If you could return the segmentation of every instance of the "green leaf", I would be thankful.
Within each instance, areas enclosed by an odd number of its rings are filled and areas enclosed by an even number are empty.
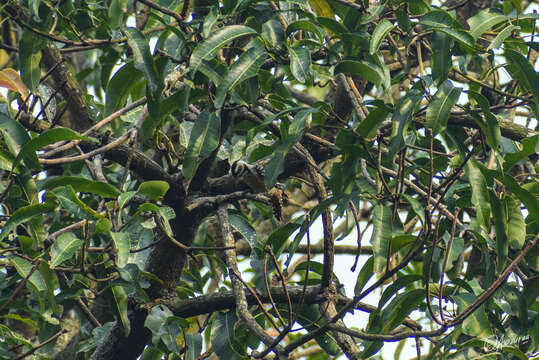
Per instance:
[[[137,190],[137,194],[148,198],[157,201],[162,200],[162,199],[168,191],[170,187],[170,184],[164,181],[156,180],[151,181],[147,181],[140,184]]]
[[[159,344],[161,337],[165,334],[166,328],[167,319],[173,316],[173,314],[167,306],[161,305],[157,305],[152,307],[152,308],[145,320],[144,325],[147,328],[152,331],[152,343],[156,345]]]
[[[374,313],[370,316],[376,316],[373,322],[370,321],[369,333],[377,333],[386,334],[398,325],[402,323],[407,316],[424,301],[425,293],[423,289],[412,289],[396,296],[387,307],[383,309],[381,313],[378,314]],[[381,348],[383,343],[377,341],[373,342],[369,341],[364,342],[365,349],[360,355],[361,358],[365,358],[369,357],[375,353]]]
[[[503,169],[507,172],[511,170],[518,162],[525,159],[531,155],[539,152],[539,135],[535,135],[530,137],[522,139],[520,143],[522,146],[522,150],[514,153],[506,154],[504,157]]]
[[[492,213],[495,227],[496,239],[497,265],[497,269],[500,274],[505,269],[506,259],[508,252],[507,223],[507,214],[505,209],[502,205],[502,203],[493,190],[489,190]]]
[[[89,140],[90,138],[81,136],[71,129],[65,128],[53,128],[41,134],[37,137],[25,143],[20,152],[17,156],[13,163],[14,169],[23,158],[25,161],[26,165],[34,169],[40,170],[41,167],[35,155],[36,151],[45,146],[53,144],[60,141],[69,140]]]
[[[400,100],[392,117],[393,126],[389,149],[391,158],[393,158],[397,152],[403,148],[404,144],[404,134],[412,118],[412,116],[417,106],[422,101],[422,93],[416,89],[412,89],[405,97]]]
[[[432,56],[432,76],[435,83],[439,84],[446,80],[450,71],[452,63],[452,56],[450,46],[451,38],[446,34],[435,30],[432,39],[432,47],[433,51]]]
[[[377,273],[381,273],[386,270],[386,266],[390,241],[392,236],[392,213],[390,208],[379,203],[374,207],[373,224],[373,234],[371,239],[371,243],[373,247],[374,263],[373,269]]]
[[[195,174],[200,162],[209,156],[218,146],[221,132],[220,128],[221,124],[220,118],[214,113],[209,113],[206,111],[202,111],[196,120],[191,133],[188,147],[186,151],[183,166],[183,174],[186,180],[189,182]]]
[[[212,347],[218,357],[225,360],[242,360],[244,356],[244,351],[239,351],[234,341],[235,337],[234,331],[235,325],[238,320],[235,311],[220,312],[218,312],[213,320],[211,330],[211,337],[210,339]]]
[[[517,196],[518,199],[523,202],[526,207],[528,211],[528,217],[532,218],[537,222],[539,222],[539,200],[535,196],[525,189],[519,185],[515,179],[511,176],[507,174],[499,174],[495,177],[499,180],[506,186],[507,186],[512,193]]]
[[[302,47],[289,47],[290,65],[290,69],[293,75],[298,82],[302,83],[306,83],[311,77],[311,58],[310,54],[308,50]]]
[[[296,313],[298,318],[297,319],[302,326],[309,331],[313,331],[320,327],[320,323],[323,323],[323,316],[320,311],[319,305],[315,304],[304,304]],[[334,356],[340,353],[340,349],[338,345],[330,332],[326,332],[314,338],[315,340],[322,349],[328,354]]]
[[[219,29],[212,35],[197,46],[193,51],[190,60],[190,68],[193,75],[197,70],[202,61],[212,58],[217,52],[227,44],[240,37],[250,35],[256,34],[255,30],[249,27],[242,25],[233,25],[229,26],[226,26]]]
[[[431,27],[441,28],[448,27],[452,27],[456,29],[462,29],[462,26],[446,11],[441,9],[437,9],[429,12],[422,17],[421,18],[418,23]]]
[[[391,109],[390,107],[384,104],[382,104],[369,111],[369,112],[366,118],[362,121],[360,123],[356,129],[357,133],[363,137],[369,139],[375,137],[377,131],[379,127],[386,119]]]
[[[131,91],[135,84],[139,81],[143,74],[143,72],[137,69],[134,62],[130,61],[118,70],[110,80],[107,85],[106,96],[106,100],[104,116],[107,116],[118,110],[124,106]]]
[[[278,148],[272,155],[270,162],[266,165],[265,170],[265,177],[264,181],[267,188],[271,188],[276,183],[278,176],[284,172],[284,162],[286,153],[286,149],[282,148]]]
[[[215,106],[217,109],[221,108],[224,103],[227,92],[232,89],[238,84],[243,81],[254,76],[256,76],[260,67],[264,62],[267,57],[267,53],[264,48],[257,46],[253,46],[241,55],[238,61],[232,65],[220,84],[219,85],[216,93]]]
[[[113,305],[113,309],[119,318],[123,328],[124,328],[124,334],[127,338],[131,330],[130,321],[128,315],[128,299],[127,294],[124,287],[118,285],[114,285],[110,287],[110,294],[112,299]]]
[[[467,32],[463,30],[456,30],[449,28],[437,28],[433,29],[446,34],[458,42],[462,47],[470,52],[475,53],[475,42],[472,36]]]
[[[487,48],[487,51],[492,49],[496,49],[500,48],[503,42],[515,31],[521,30],[520,26],[514,25],[508,25],[508,26],[498,33],[498,34],[495,38]]]
[[[17,272],[22,278],[26,278],[30,272],[33,266],[29,261],[25,259],[18,256],[6,256],[17,271]],[[34,289],[41,293],[47,291],[47,286],[45,280],[39,271],[35,271],[29,278],[28,283],[32,285]]]
[[[50,267],[54,268],[61,265],[66,261],[72,259],[79,249],[83,243],[82,240],[77,238],[76,235],[71,232],[68,232],[61,235],[56,239],[51,247],[50,254],[51,256]]]
[[[374,261],[374,256],[371,256],[365,263],[359,273],[357,277],[357,278],[354,290],[355,296],[359,296],[361,293],[361,291],[369,279],[374,275],[373,271]]]
[[[108,9],[108,16],[110,20],[109,24],[112,29],[118,29],[122,24],[123,19],[124,15],[127,11],[128,0],[112,0]]]
[[[462,88],[455,87],[450,80],[447,80],[442,83],[434,97],[427,107],[426,116],[426,126],[432,129],[434,136],[441,132],[444,132],[447,124],[451,109],[457,102]]]
[[[490,110],[490,106],[488,100],[482,95],[476,92],[472,91],[468,91],[468,97],[479,105],[485,118],[487,122],[487,132],[486,134],[487,142],[492,149],[497,150],[499,146],[501,139],[501,132],[498,120],[494,114]]]
[[[378,308],[382,308],[389,299],[398,291],[409,284],[416,282],[423,279],[423,275],[414,274],[409,275],[405,275],[399,277],[387,287],[384,290],[378,304]]]
[[[187,354],[185,359],[190,360],[195,360],[199,359],[202,350],[203,340],[201,334],[197,333],[193,334],[185,333],[185,341],[187,349]]]
[[[508,217],[507,230],[509,241],[509,245],[514,249],[520,249],[524,246],[526,237],[526,225],[519,204],[511,197],[506,199],[506,205]]]
[[[150,51],[148,42],[143,34],[138,29],[131,27],[124,29],[129,45],[133,52],[135,68],[143,72],[147,81],[149,90],[154,94],[160,92],[161,86]]]
[[[47,45],[43,37],[39,36],[29,29],[25,28],[25,29],[20,37],[18,58],[20,63],[21,73],[21,77],[24,83],[29,89],[30,91],[34,91],[38,86],[41,76],[40,63],[42,55],[41,50]]]
[[[476,212],[477,223],[484,231],[488,233],[490,226],[490,204],[486,181],[482,173],[479,168],[477,163],[474,159],[470,159],[466,165],[466,171],[468,178],[468,182],[470,183],[472,191],[472,202],[475,206]]]
[[[315,34],[319,42],[322,43],[324,39],[325,34],[321,27],[308,20],[299,20],[289,24],[286,29],[286,36],[289,37],[293,33],[300,30],[313,33]]]
[[[366,80],[369,81],[379,87],[383,80],[383,75],[377,66],[368,62],[364,61],[347,60],[343,60],[336,65],[334,70],[334,74],[343,73],[349,75],[355,75],[361,77]]]
[[[230,223],[233,228],[241,234],[250,245],[252,249],[256,248],[258,240],[257,239],[257,235],[256,231],[246,219],[242,216],[235,214],[229,214]]]
[[[419,218],[422,222],[424,225],[425,221],[425,212],[423,207],[419,201],[408,194],[402,194],[403,198],[411,205],[413,211]]]
[[[481,11],[474,16],[468,19],[467,22],[469,24],[471,36],[476,40],[486,31],[495,25],[508,20],[508,19],[502,12],[497,9],[493,8],[488,8]]]
[[[375,54],[379,49],[380,45],[387,35],[394,27],[392,23],[385,19],[379,22],[374,31],[371,38],[369,46],[369,51],[371,55]]]
[[[146,346],[146,347],[140,358],[140,360],[161,360],[163,356],[164,353],[156,347],[152,345],[148,345],[150,346]]]
[[[118,267],[122,268],[126,266],[129,257],[130,251],[129,253],[130,247],[130,239],[128,234],[124,232],[111,232],[110,234],[113,240],[115,246],[116,254],[115,262]]]
[[[404,321],[404,319],[410,315],[411,311],[418,307],[425,299],[425,293],[424,289],[412,289],[396,296],[386,308],[385,307],[380,316],[382,325],[381,333],[387,333]]]
[[[105,217],[98,213],[89,206],[78,197],[74,190],[69,184],[65,186],[56,188],[50,192],[56,196],[56,197],[60,202],[63,208],[67,211],[71,213],[71,215],[77,218],[92,219],[97,219]]]
[[[265,41],[265,42],[270,44],[271,47],[275,47],[280,46],[280,43],[284,41],[285,37],[284,33],[284,29],[282,23],[275,18],[271,18],[271,19],[265,22],[262,26],[262,31],[261,36]]]
[[[516,51],[509,49],[504,49],[504,55],[510,64],[506,67],[514,77],[519,80],[526,90],[531,91],[535,101],[535,103],[533,107],[536,117],[539,117],[539,76],[526,58]]]
[[[279,228],[271,233],[271,234],[267,239],[266,244],[271,246],[274,253],[277,257],[281,254],[285,247],[289,238],[297,228],[298,230],[299,224],[294,223],[289,223]]]
[[[490,323],[485,312],[485,307],[486,306],[482,305],[469,316],[464,320],[461,326],[463,333],[476,337],[488,338],[492,333],[490,326]],[[459,312],[463,311],[470,306],[477,297],[474,293],[463,293],[458,295],[454,296],[458,304]]]
[[[338,34],[349,33],[349,30],[341,23],[337,21],[333,18],[323,17],[318,17],[316,20],[321,26],[325,28],[331,32],[335,34]]]
[[[25,144],[30,141],[30,137],[27,131],[20,123],[16,121],[12,118],[11,113],[7,104],[0,104],[0,133],[3,137],[5,143],[11,154],[15,155],[19,153],[21,148]],[[37,162],[37,155],[34,154],[35,159],[30,160],[29,163]]]
[[[56,204],[53,202],[46,202],[44,203],[36,204],[32,205],[24,206],[18,209],[10,216],[8,221],[4,225],[0,234],[0,241],[10,234],[17,226],[29,220],[35,216],[41,215],[50,212],[56,208]]]
[[[42,190],[50,190],[62,186],[71,185],[76,192],[82,192],[95,194],[107,198],[115,198],[120,195],[120,191],[112,185],[104,182],[96,181],[81,177],[73,176],[60,176],[46,181],[42,186]]]

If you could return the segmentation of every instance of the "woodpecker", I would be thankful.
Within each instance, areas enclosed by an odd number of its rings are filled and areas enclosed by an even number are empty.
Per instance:
[[[238,160],[233,163],[231,167],[231,172],[234,177],[240,179],[245,182],[254,193],[267,193],[271,200],[273,208],[273,213],[276,219],[280,221],[282,217],[282,207],[287,205],[287,197],[282,184],[276,183],[274,188],[268,190],[264,182],[265,172],[263,166],[258,164],[252,165],[242,160]]]

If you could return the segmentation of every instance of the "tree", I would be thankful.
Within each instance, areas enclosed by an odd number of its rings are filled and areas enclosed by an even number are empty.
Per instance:
[[[539,76],[534,69],[538,55],[535,20],[528,1],[447,1],[437,5],[426,0],[376,2],[363,0],[256,1],[100,0],[95,1],[7,0],[1,5],[0,84],[4,89],[0,105],[0,359],[153,359],[326,358],[342,354],[354,360],[377,354],[387,342],[417,342],[417,356],[526,359],[539,349],[538,291],[539,215],[538,151]],[[241,178],[230,175],[230,166],[236,159],[263,166],[266,192],[254,193]],[[353,310],[370,313],[368,323],[343,323]],[[340,258],[355,256],[355,266],[343,272],[334,267]],[[353,278],[355,293],[343,293],[341,283]],[[341,245],[335,241],[355,235],[357,245]],[[363,303],[365,296],[377,292],[378,304]],[[310,229],[315,220],[324,224],[320,235]]]

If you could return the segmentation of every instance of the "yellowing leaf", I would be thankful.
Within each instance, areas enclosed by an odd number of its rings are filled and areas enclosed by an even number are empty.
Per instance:
[[[7,68],[0,71],[0,87],[4,87],[16,92],[20,93],[25,100],[28,96],[29,92],[28,88],[24,84],[18,72],[11,68]]]

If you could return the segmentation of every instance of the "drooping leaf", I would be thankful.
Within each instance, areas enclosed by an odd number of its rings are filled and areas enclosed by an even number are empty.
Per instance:
[[[150,51],[148,42],[142,33],[136,28],[129,27],[124,30],[130,47],[133,52],[134,64],[135,68],[143,72],[147,82],[149,90],[154,94],[160,91],[162,86],[159,80]]]
[[[462,89],[454,86],[450,80],[446,80],[441,85],[434,97],[427,108],[426,115],[426,126],[432,129],[434,135],[445,131],[445,130],[451,109],[457,102]]]
[[[50,267],[54,268],[61,265],[66,261],[72,259],[79,249],[83,242],[82,240],[77,238],[72,232],[68,232],[61,235],[56,239],[51,247],[50,253],[51,255]]]
[[[469,98],[476,102],[480,107],[485,118],[487,123],[486,129],[488,131],[486,135],[488,144],[495,150],[497,150],[501,140],[501,132],[498,120],[494,114],[490,111],[490,107],[487,99],[482,95],[478,93],[473,91],[469,91],[468,94]]]
[[[192,73],[194,74],[203,60],[210,59],[222,48],[227,44],[240,37],[250,35],[256,34],[255,30],[247,26],[241,25],[229,25],[231,26],[226,26],[219,29],[208,38],[201,43],[194,49],[190,59],[190,63],[189,66]]]
[[[34,265],[27,260],[21,257],[17,256],[8,256],[10,263],[14,266],[18,273],[22,278],[26,278],[28,276]],[[45,280],[39,271],[34,271],[32,275],[29,277],[28,282],[39,292],[43,292],[47,291],[47,286]]]
[[[357,297],[361,292],[361,291],[369,279],[374,275],[373,271],[374,261],[374,256],[371,256],[365,263],[359,273],[357,277],[356,283],[354,288],[354,292]]]
[[[539,117],[539,76],[526,58],[516,51],[509,49],[504,49],[504,55],[507,59],[510,65],[506,67],[512,75],[521,82],[525,89],[531,91],[535,102],[532,107],[534,110],[536,117]]]
[[[199,357],[201,353],[203,343],[203,339],[201,335],[198,333],[192,334],[186,333],[185,336],[186,341],[187,353],[186,359],[191,360],[197,360]]]
[[[507,215],[505,207],[502,206],[502,203],[493,190],[490,190],[489,193],[492,212],[495,227],[496,239],[497,265],[497,270],[500,274],[505,269],[506,259],[508,252],[507,222]]]
[[[528,215],[537,222],[539,222],[539,200],[535,196],[525,189],[519,185],[517,181],[513,177],[508,174],[499,174],[496,178],[501,181],[504,185],[508,187],[511,192],[515,194],[518,199],[523,202],[526,207],[528,211]]]
[[[42,186],[42,190],[50,190],[57,187],[69,185],[72,186],[75,191],[80,192],[85,192],[94,194],[108,198],[115,198],[120,195],[120,191],[112,185],[104,182],[96,181],[81,177],[75,176],[60,176],[46,181]]]
[[[510,153],[505,155],[504,159],[503,168],[505,172],[509,171],[520,161],[535,153],[539,152],[539,135],[535,135],[521,140],[522,150],[514,153]]]
[[[113,305],[113,310],[119,318],[123,328],[126,337],[130,334],[131,328],[130,321],[128,315],[128,299],[127,294],[124,287],[117,285],[113,285],[110,289],[110,293]]]
[[[108,16],[110,20],[110,27],[113,29],[118,29],[122,24],[123,19],[124,15],[127,11],[128,0],[112,0],[108,9]]]
[[[267,57],[267,52],[261,46],[253,46],[241,55],[239,60],[233,64],[219,85],[216,95],[215,106],[218,110],[224,103],[227,92],[243,81],[256,75],[260,67]]]
[[[10,234],[17,226],[31,219],[32,217],[44,214],[51,211],[56,208],[56,204],[53,202],[47,202],[43,203],[37,204],[32,205],[24,206],[16,210],[9,218],[1,230],[0,237],[0,241]]]
[[[450,47],[451,38],[446,34],[435,30],[432,39],[432,46],[433,50],[432,59],[432,76],[435,83],[439,84],[443,82],[447,79],[452,63]]]
[[[241,360],[245,354],[235,343],[235,336],[234,331],[235,325],[238,319],[234,311],[228,311],[226,312],[218,312],[214,319],[213,319],[211,331],[211,344],[216,355],[223,359],[232,360]]]
[[[357,133],[366,138],[373,138],[376,134],[376,132],[382,123],[388,116],[392,108],[384,104],[382,104],[369,111],[369,113],[365,119],[361,121],[361,122],[356,129]]]
[[[19,59],[21,67],[21,76],[25,85],[32,91],[38,86],[41,77],[40,64],[42,55],[41,50],[47,45],[43,38],[39,36],[29,29],[25,29],[20,37],[19,46]]]
[[[124,232],[111,232],[110,234],[113,240],[115,247],[116,252],[116,256],[115,260],[118,267],[123,268],[127,263],[129,257],[130,243],[130,239],[128,234]]]
[[[0,86],[16,92],[20,94],[23,100],[25,100],[29,94],[29,89],[26,87],[17,71],[11,68],[6,68],[0,71]]]
[[[311,57],[308,50],[302,47],[289,47],[290,65],[290,69],[293,75],[298,82],[303,83],[307,82],[311,77]]]
[[[322,29],[317,25],[310,21],[306,20],[299,20],[289,24],[286,29],[285,35],[289,36],[295,32],[301,30],[315,34],[319,42],[322,43],[325,35]]]
[[[36,151],[45,146],[53,144],[60,141],[69,140],[91,140],[87,137],[78,135],[75,131],[67,128],[62,128],[58,127],[49,130],[41,134],[37,137],[25,143],[20,152],[17,156],[13,163],[14,169],[23,158],[26,164],[33,169],[42,169],[35,155]]]
[[[409,284],[416,282],[423,279],[423,275],[414,274],[409,275],[405,275],[398,278],[384,290],[378,304],[378,308],[382,308],[385,304],[396,292]]]
[[[390,142],[389,150],[391,158],[393,158],[397,152],[401,150],[404,145],[404,134],[412,118],[412,116],[417,106],[420,102],[422,98],[422,93],[416,89],[411,89],[404,98],[400,100],[393,114],[392,119],[393,126],[392,135]]]
[[[386,270],[386,267],[388,252],[393,230],[392,223],[392,213],[390,208],[382,204],[378,204],[374,207],[373,224],[373,234],[371,239],[371,243],[373,247],[374,261],[374,266],[373,268],[376,273],[380,273]]]
[[[57,187],[49,193],[53,194],[60,202],[62,207],[67,211],[71,213],[74,217],[78,218],[89,219],[93,220],[96,219],[103,218],[104,216],[100,214],[80,199],[71,185],[65,185],[67,186]]]
[[[504,41],[515,31],[516,31],[520,30],[520,26],[514,25],[508,25],[508,26],[498,33],[498,34],[495,38],[487,48],[487,51],[492,49],[496,49],[500,48]]]
[[[467,20],[470,28],[470,34],[473,38],[477,40],[482,34],[493,26],[508,20],[506,16],[502,12],[497,9],[493,8],[488,8],[481,11],[477,14]]]
[[[220,118],[214,113],[209,113],[206,111],[202,111],[197,118],[193,127],[189,141],[188,147],[186,151],[183,166],[183,174],[187,181],[190,181],[195,174],[197,168],[201,161],[209,156],[213,150],[217,149],[221,132],[220,127]]]
[[[524,246],[526,237],[526,227],[525,223],[520,207],[516,201],[512,197],[506,198],[506,203],[508,218],[508,222],[507,224],[508,228],[507,232],[509,240],[509,246],[514,249],[520,249]]]
[[[118,70],[110,80],[107,85],[107,91],[104,115],[107,116],[120,109],[124,105],[133,86],[139,81],[143,74],[143,72],[136,68],[134,62],[130,61]]]
[[[354,75],[362,77],[366,80],[371,82],[377,86],[381,84],[383,79],[383,75],[380,71],[377,66],[372,64],[365,61],[347,60],[343,60],[336,65],[334,72],[336,74],[343,73],[349,75]]]
[[[466,171],[468,178],[468,182],[470,183],[472,191],[472,202],[475,206],[478,225],[488,233],[490,226],[490,204],[486,181],[475,160],[471,159],[466,165]]]
[[[229,216],[232,227],[237,231],[247,240],[253,250],[257,245],[257,235],[256,231],[248,221],[243,217],[239,215],[235,214],[230,214]]]
[[[379,22],[374,31],[371,37],[369,48],[369,51],[371,55],[375,54],[378,50],[382,42],[390,31],[396,26],[384,18],[383,20]]]
[[[484,305],[482,305],[469,316],[465,319],[461,326],[463,333],[474,336],[477,336],[487,338],[492,334],[490,324],[486,315]],[[461,312],[471,305],[476,298],[476,295],[472,293],[461,293],[463,294],[456,295],[455,298],[458,304],[459,312]]]

